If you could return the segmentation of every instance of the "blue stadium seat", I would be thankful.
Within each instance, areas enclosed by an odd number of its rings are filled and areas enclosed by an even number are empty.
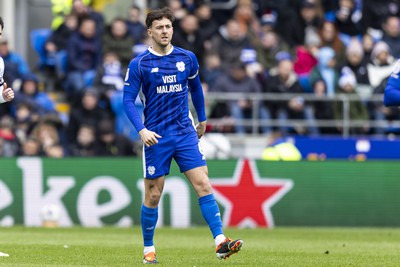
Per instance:
[[[55,64],[54,60],[50,59],[47,55],[45,48],[45,44],[50,35],[51,35],[52,31],[50,28],[38,28],[40,29],[35,29],[30,32],[30,37],[31,45],[33,49],[37,54],[39,56],[38,69],[42,69],[47,66],[54,66]]]

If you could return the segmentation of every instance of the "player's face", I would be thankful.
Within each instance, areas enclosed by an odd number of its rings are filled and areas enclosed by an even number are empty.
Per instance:
[[[172,38],[173,32],[172,22],[168,19],[164,18],[160,20],[153,20],[151,28],[148,29],[148,33],[151,37],[153,41],[153,45],[163,48],[169,46]]]

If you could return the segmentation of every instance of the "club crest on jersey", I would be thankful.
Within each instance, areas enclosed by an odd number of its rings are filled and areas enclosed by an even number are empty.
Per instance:
[[[155,167],[153,166],[148,166],[147,170],[150,175],[153,175],[155,172]]]
[[[183,72],[185,69],[185,63],[181,61],[179,62],[177,62],[176,65],[177,69],[181,72]]]

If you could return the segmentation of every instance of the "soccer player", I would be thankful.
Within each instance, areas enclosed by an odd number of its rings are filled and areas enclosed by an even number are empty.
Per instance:
[[[384,93],[384,102],[385,106],[400,106],[400,76],[399,78],[400,72],[400,59],[399,59],[396,64],[394,69],[391,74],[387,82],[387,84]]]
[[[14,98],[14,93],[12,89],[7,87],[7,85],[4,81],[3,79],[4,69],[4,62],[2,58],[0,56],[0,103],[2,103],[10,101]],[[4,28],[4,22],[1,16],[0,17],[0,38],[2,37],[2,33]],[[9,255],[5,253],[0,252],[0,257],[8,257]]]
[[[4,62],[2,58],[0,56],[0,103],[2,103],[10,101],[14,98],[14,91],[10,88],[7,87],[7,83],[5,83],[3,78],[5,66],[4,68]],[[1,39],[4,27],[4,22],[1,16],[0,18],[0,37]]]
[[[219,208],[212,192],[212,188],[208,176],[208,171],[205,158],[200,147],[199,140],[205,133],[206,121],[204,98],[198,72],[199,67],[197,59],[192,52],[173,46],[171,42],[173,31],[172,25],[174,18],[168,8],[154,10],[149,12],[146,18],[147,32],[152,41],[152,45],[144,52],[139,55],[130,62],[125,78],[123,103],[126,114],[138,132],[144,145],[143,162],[145,196],[141,211],[141,220],[144,243],[144,254],[143,263],[148,264],[157,263],[156,255],[153,238],[158,216],[158,205],[164,186],[165,176],[169,174],[171,161],[173,157],[181,170],[192,185],[199,198],[198,200],[202,214],[210,229],[214,238],[216,246],[216,254],[219,259],[225,259],[241,250],[243,240],[232,240],[224,236]],[[188,105],[188,94],[189,90],[199,121],[198,126],[194,126]],[[144,107],[144,124],[141,117],[135,108],[135,100],[140,90]]]

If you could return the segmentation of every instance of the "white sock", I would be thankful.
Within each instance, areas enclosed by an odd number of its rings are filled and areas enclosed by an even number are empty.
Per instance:
[[[155,252],[155,247],[153,246],[145,246],[144,249],[144,255],[145,255],[151,252]]]
[[[223,242],[223,240],[224,242],[226,238],[224,234],[220,234],[216,236],[214,240],[215,240],[215,242],[216,246],[217,246]]]

